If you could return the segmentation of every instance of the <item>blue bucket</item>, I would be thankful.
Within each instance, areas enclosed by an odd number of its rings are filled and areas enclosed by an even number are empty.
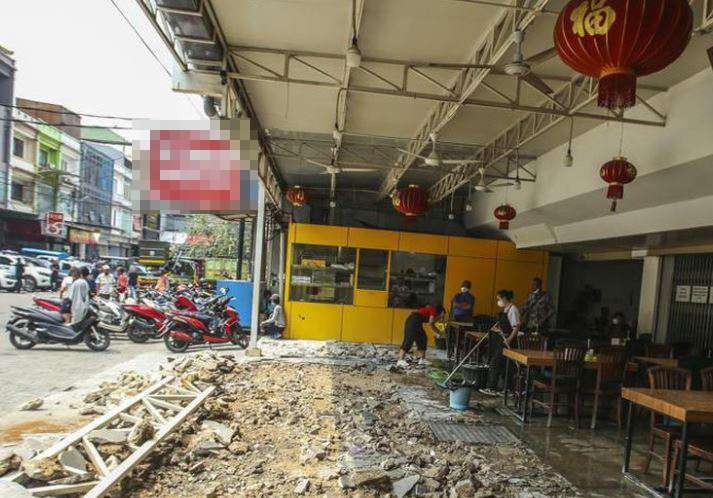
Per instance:
[[[450,408],[455,410],[462,411],[469,409],[469,405],[471,393],[471,389],[469,386],[465,386],[450,390]]]

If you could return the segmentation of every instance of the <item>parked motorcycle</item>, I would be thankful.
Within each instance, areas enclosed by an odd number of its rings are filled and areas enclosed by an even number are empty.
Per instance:
[[[189,312],[183,311],[169,312],[163,328],[160,332],[163,336],[166,347],[171,351],[175,353],[185,352],[189,346],[207,343],[218,344],[230,342],[243,348],[247,348],[249,337],[244,332],[239,322],[239,314],[227,304],[234,298],[223,295],[218,295],[208,300],[204,305],[201,312]]]
[[[95,298],[98,310],[98,327],[107,331],[117,333],[122,333],[126,331],[128,326],[128,316],[123,310],[120,304],[113,301],[100,298]],[[33,301],[36,306],[45,310],[53,312],[60,312],[61,308],[62,300],[58,298],[34,297]]]
[[[22,350],[30,349],[37,344],[61,344],[72,345],[84,342],[87,347],[94,351],[104,351],[109,347],[111,340],[107,331],[99,327],[98,316],[99,311],[96,304],[91,303],[86,315],[80,322],[72,324],[65,324],[60,313],[37,308],[12,306],[13,315],[6,327],[11,344],[16,348]]]
[[[126,328],[127,336],[134,342],[139,343],[143,343],[152,338],[156,338],[160,337],[160,331],[163,327],[166,319],[166,312],[175,309],[195,312],[199,310],[195,303],[187,296],[183,295],[178,296],[172,304],[170,296],[153,292],[147,295],[151,297],[144,297],[143,303],[137,304],[127,304],[123,305],[123,311],[129,316]]]

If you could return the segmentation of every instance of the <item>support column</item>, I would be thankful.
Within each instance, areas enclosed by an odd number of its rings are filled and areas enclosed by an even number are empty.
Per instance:
[[[286,298],[285,279],[286,239],[286,235],[285,230],[280,230],[279,241],[279,275],[278,273],[279,290],[278,291],[281,297],[282,303],[284,303]]]
[[[643,258],[643,268],[639,306],[637,335],[649,333],[655,337],[657,317],[657,312],[659,304],[659,295],[662,264],[662,258],[658,256],[647,256]]]
[[[265,209],[265,191],[263,183],[260,179],[258,182],[258,209],[257,216],[255,220],[255,227],[253,241],[254,252],[253,255],[253,286],[252,301],[251,324],[251,330],[249,346],[246,351],[246,355],[251,356],[260,356],[261,352],[257,346],[258,331],[259,325],[259,308],[261,293],[261,275],[263,256],[263,248]]]

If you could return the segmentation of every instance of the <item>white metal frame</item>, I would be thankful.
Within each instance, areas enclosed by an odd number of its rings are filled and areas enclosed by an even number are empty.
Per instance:
[[[69,485],[50,485],[26,489],[34,496],[56,496],[78,493],[85,493],[84,498],[97,498],[105,495],[115,484],[153,451],[157,445],[172,432],[212,394],[216,386],[211,386],[202,391],[192,384],[179,378],[168,376],[131,398],[125,400],[114,409],[89,423],[34,457],[34,459],[54,458],[68,448],[80,444],[93,465],[101,475],[101,479]],[[156,429],[155,436],[138,447],[133,447],[133,452],[115,468],[110,470],[89,437],[92,431],[108,427],[129,431],[136,425],[143,421],[144,417],[148,417]],[[12,477],[12,481],[22,484],[28,476],[21,472]]]

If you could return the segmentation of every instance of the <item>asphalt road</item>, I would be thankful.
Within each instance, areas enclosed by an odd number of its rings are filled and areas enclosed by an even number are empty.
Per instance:
[[[22,351],[16,349],[10,344],[5,329],[5,324],[11,315],[11,305],[31,305],[33,295],[51,295],[47,293],[27,293],[17,294],[0,292],[0,414],[9,410],[30,399],[63,389],[121,363],[134,359],[149,352],[152,361],[157,361],[168,354],[163,342],[155,341],[143,344],[136,344],[127,340],[113,340],[109,348],[103,352],[92,352],[83,344],[68,347],[61,345],[39,345],[29,350]]]

